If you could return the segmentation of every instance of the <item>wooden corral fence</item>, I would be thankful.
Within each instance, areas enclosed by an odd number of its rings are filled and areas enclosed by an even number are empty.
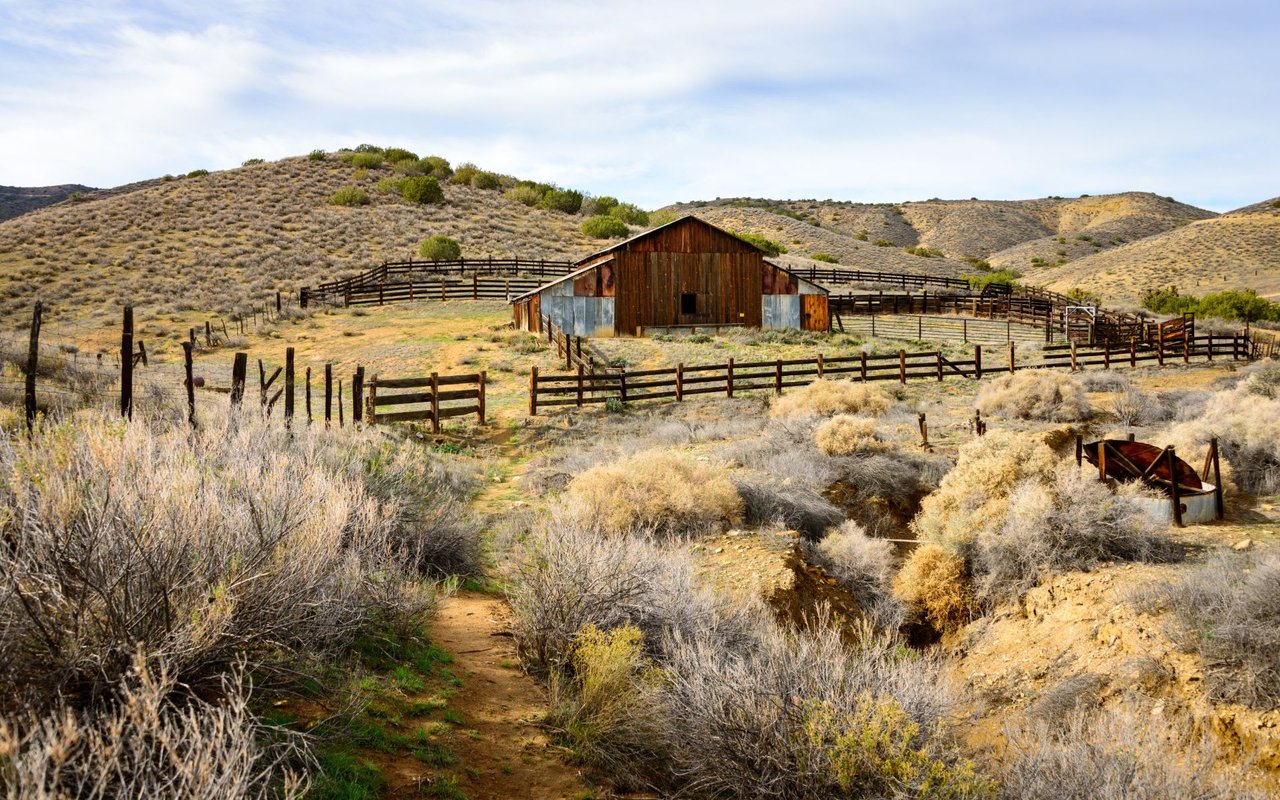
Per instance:
[[[565,275],[573,268],[573,262],[541,259],[484,259],[388,261],[359,275],[300,289],[299,303],[304,308],[316,303],[345,306],[432,299],[494,298],[507,299],[511,292],[519,294],[541,285],[546,279]]]
[[[937,351],[873,355],[863,352],[856,355],[752,362],[699,365],[591,374],[580,368],[576,374],[541,375],[534,367],[529,384],[529,414],[537,414],[540,408],[559,406],[582,406],[614,400],[624,403],[673,398],[679,402],[689,395],[712,394],[731,398],[737,393],[763,390],[781,394],[786,388],[802,386],[821,378],[841,378],[863,382],[926,379],[941,381],[950,376],[975,379],[988,375],[1028,369],[1136,367],[1141,362],[1155,362],[1162,367],[1167,362],[1189,363],[1192,359],[1249,358],[1252,350],[1247,334],[1228,336],[1206,336],[1184,339],[1184,346],[1167,348],[1160,341],[1154,346],[1134,341],[1122,349],[1105,342],[1101,347],[1082,347],[1076,343],[1044,347],[1038,361],[1018,363],[1016,342],[1001,348],[1003,358],[984,362],[982,346],[975,345],[973,358],[954,360]]]
[[[608,366],[608,359],[593,346],[588,339],[585,344],[582,336],[568,336],[548,315],[541,315],[541,332],[545,334],[548,340],[556,349],[559,356],[565,359],[565,370],[576,369],[589,375],[613,371]]]
[[[833,319],[837,331],[864,336],[904,340],[939,340],[968,343],[995,344],[1015,341],[1028,346],[1046,341],[1045,331],[1038,326],[999,319],[987,319],[940,315],[889,316],[864,315]],[[1061,336],[1055,336],[1052,341],[1061,341]]]
[[[368,383],[368,421],[373,424],[414,421],[430,421],[433,433],[438,433],[443,419],[475,414],[480,424],[484,424],[486,413],[485,398],[487,371],[482,371],[476,374],[460,375],[440,375],[434,372],[427,377],[411,378],[384,378],[374,375]]]
[[[1274,333],[1254,330],[1250,334],[1251,349],[1250,358],[1255,359],[1280,357],[1280,336]]]

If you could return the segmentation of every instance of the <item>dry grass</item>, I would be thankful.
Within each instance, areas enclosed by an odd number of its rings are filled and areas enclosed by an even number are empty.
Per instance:
[[[865,384],[821,379],[775,398],[772,408],[772,415],[778,418],[802,414],[825,416],[862,413],[872,415],[883,414],[891,408],[892,400],[878,387]]]
[[[823,452],[830,456],[843,456],[861,453],[872,453],[885,452],[894,448],[892,443],[885,440],[878,434],[875,419],[844,414],[839,414],[818,426],[814,433],[814,441]]]
[[[969,576],[963,559],[935,545],[925,543],[913,550],[893,581],[893,592],[912,611],[938,630],[951,630],[968,623],[976,613],[977,608]]]
[[[1072,374],[1047,370],[1028,370],[1000,377],[984,383],[978,393],[975,406],[985,415],[1044,421],[1066,422],[1087,420],[1093,413],[1082,382]]]
[[[806,544],[805,550],[809,560],[821,566],[824,571],[851,592],[866,616],[879,628],[897,629],[905,615],[903,605],[892,593],[891,586],[895,570],[894,546],[889,541],[869,537],[861,526],[852,521],[847,521],[816,544]]]
[[[743,502],[724,468],[675,453],[654,450],[639,453],[615,462],[592,467],[571,480],[564,495],[567,514],[578,524],[609,535],[653,535],[663,537],[701,535],[742,522]]]

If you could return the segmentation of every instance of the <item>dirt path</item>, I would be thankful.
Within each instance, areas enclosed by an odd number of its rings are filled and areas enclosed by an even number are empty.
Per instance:
[[[533,800],[557,800],[592,796],[579,768],[566,764],[563,751],[555,747],[538,723],[547,710],[546,689],[519,669],[509,625],[510,611],[501,599],[490,595],[464,591],[449,599],[431,622],[431,640],[455,656],[451,671],[463,682],[448,704],[462,716],[461,732],[449,741],[460,765],[467,767],[457,775],[461,787],[470,800],[505,800],[518,797]]]

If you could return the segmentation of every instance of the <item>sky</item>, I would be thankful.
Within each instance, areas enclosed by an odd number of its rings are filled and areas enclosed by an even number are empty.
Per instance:
[[[1221,212],[1280,195],[1280,4],[1272,0],[878,0],[702,0],[499,2],[495,0],[388,0],[375,4],[241,0],[201,3],[188,0],[0,0],[0,184],[27,186],[79,183],[102,187],[198,169],[227,169],[249,158],[272,159],[367,143],[399,147],[656,208],[673,202],[739,196],[893,202],[939,197],[1001,199],[1148,191]]]

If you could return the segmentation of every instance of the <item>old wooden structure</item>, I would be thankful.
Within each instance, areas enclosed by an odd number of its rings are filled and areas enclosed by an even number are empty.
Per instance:
[[[715,330],[731,327],[794,329],[825,331],[829,329],[828,290],[766,259],[763,251],[728,232],[695,217],[689,215],[608,248],[579,261],[571,273],[512,299],[515,327],[541,333],[544,316],[570,336],[634,336],[678,330]]]

